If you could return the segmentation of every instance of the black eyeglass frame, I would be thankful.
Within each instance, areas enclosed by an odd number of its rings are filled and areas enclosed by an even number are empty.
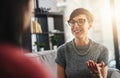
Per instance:
[[[85,24],[86,21],[87,23],[86,19],[78,19],[77,21],[73,20],[69,20],[67,21],[69,25],[70,26],[74,26],[76,22],[77,24],[78,25],[80,26]]]

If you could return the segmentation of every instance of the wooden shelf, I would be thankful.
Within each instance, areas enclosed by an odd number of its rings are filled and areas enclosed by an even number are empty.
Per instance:
[[[33,34],[64,34],[64,32],[43,32],[41,33],[30,33]]]
[[[35,17],[48,16],[62,16],[63,14],[62,13],[52,12],[37,12],[36,14],[35,12]]]

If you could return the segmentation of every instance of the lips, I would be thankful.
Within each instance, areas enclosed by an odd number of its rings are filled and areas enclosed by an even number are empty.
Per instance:
[[[73,30],[74,33],[78,33],[82,31],[83,30]]]

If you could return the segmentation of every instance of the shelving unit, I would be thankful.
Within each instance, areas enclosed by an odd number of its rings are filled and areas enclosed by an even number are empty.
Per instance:
[[[63,14],[59,13],[47,12],[43,12],[45,13],[35,13],[35,21],[36,21],[40,24],[42,31],[42,33],[33,33],[31,32],[31,28],[28,29],[24,34],[22,38],[22,46],[26,49],[32,52],[33,50],[34,41],[41,43],[39,42],[43,42],[47,45],[43,48],[46,50],[53,50],[53,46],[51,40],[51,36],[57,36],[58,38],[58,43],[55,45],[59,46],[62,45],[65,41],[64,29]],[[39,51],[39,47],[37,47],[37,51]],[[34,35],[34,40],[33,38]]]
[[[58,41],[59,39],[59,42],[55,45],[60,46],[61,45],[65,42],[64,31],[64,27],[63,18],[63,14],[59,13],[54,13],[56,12],[52,13],[54,12],[44,12],[42,13],[36,13],[35,16],[35,20],[37,20],[40,24],[42,29],[42,33],[31,33],[35,35],[36,35],[36,41],[39,42],[44,42],[46,44],[45,49],[46,50],[51,50],[53,45],[52,46],[51,40],[51,36],[54,36],[55,35],[59,37]]]
[[[24,48],[30,51],[30,52],[35,51],[39,51],[39,47],[35,47],[34,44],[34,42],[38,42],[38,43],[43,42],[47,45],[43,48],[46,50],[53,50],[53,46],[51,41],[51,37],[53,36],[57,36],[58,37],[58,41],[56,45],[59,46],[63,44],[64,42],[65,44],[65,39],[64,26],[63,15],[62,13],[54,12],[49,12],[48,9],[50,8],[45,8],[49,6],[47,6],[44,8],[40,7],[41,5],[39,4],[39,0],[35,0],[35,17],[34,15],[35,21],[37,21],[40,25],[42,27],[40,27],[42,31],[42,33],[34,32],[31,31],[32,29],[31,25],[30,28],[25,32],[23,34],[21,42],[23,47]],[[49,4],[49,1],[51,4],[52,2],[48,0],[48,3],[46,3],[44,4],[51,5],[48,7],[53,6],[51,7],[56,7],[56,6]],[[54,3],[54,0],[53,1]],[[34,49],[36,50],[33,50]]]

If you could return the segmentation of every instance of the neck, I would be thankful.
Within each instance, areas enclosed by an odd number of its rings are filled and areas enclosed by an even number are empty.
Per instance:
[[[85,46],[89,44],[89,38],[87,36],[86,38],[82,38],[82,39],[75,38],[75,40],[74,41],[76,46]]]

